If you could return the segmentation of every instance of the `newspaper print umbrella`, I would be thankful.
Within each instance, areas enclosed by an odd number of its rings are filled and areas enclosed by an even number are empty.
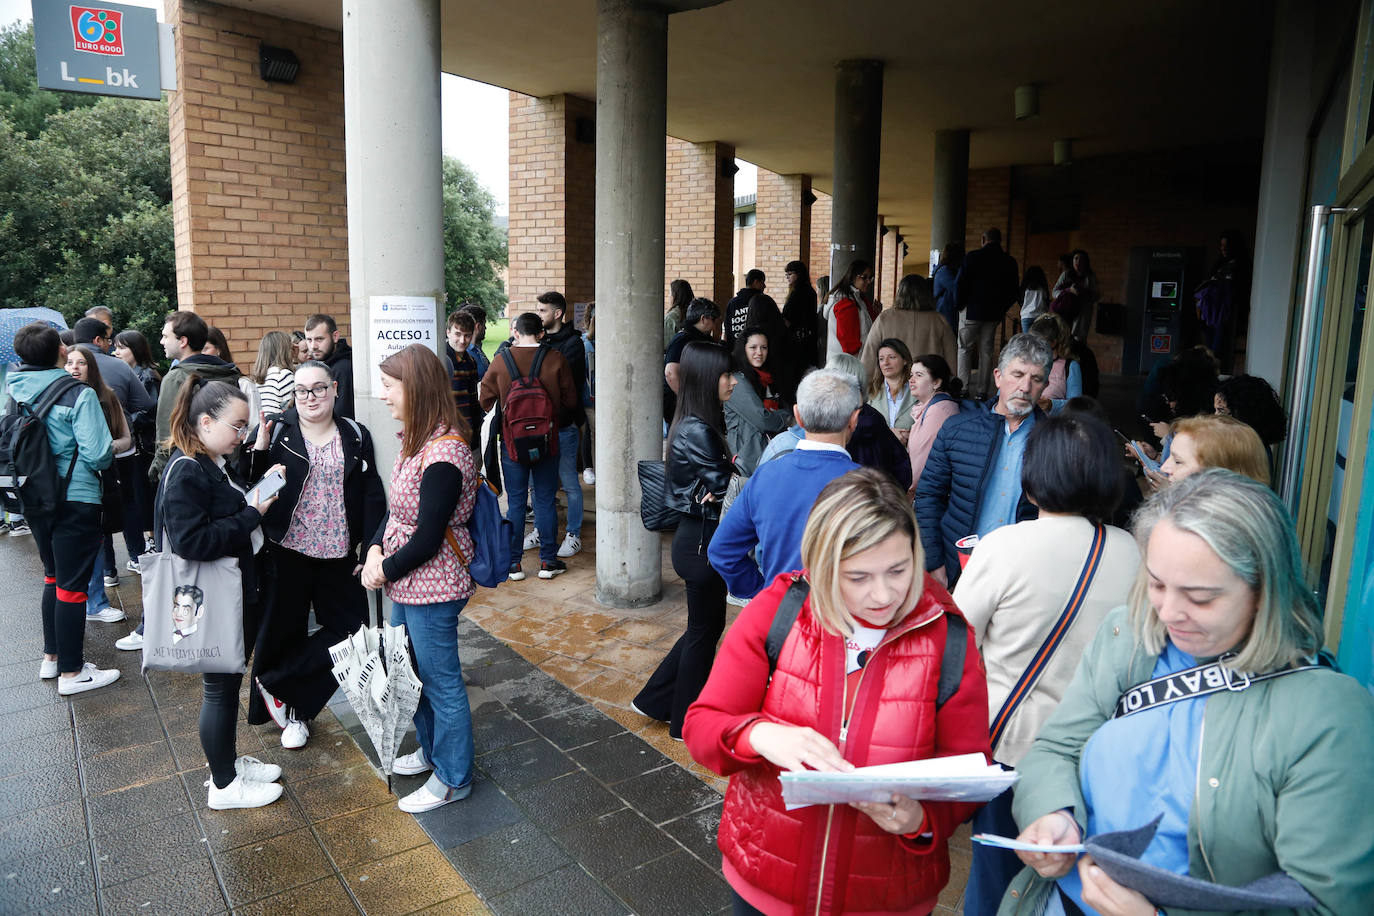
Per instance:
[[[388,788],[396,753],[418,706],[422,685],[412,666],[405,627],[385,624],[369,627],[366,623],[355,633],[330,648],[333,674],[376,749],[382,771],[388,776]],[[376,595],[377,619],[381,620],[380,595]]]
[[[36,321],[44,323],[61,330],[67,329],[67,323],[60,313],[51,309],[40,307],[26,307],[0,310],[0,367],[18,363],[19,359],[13,348],[14,334],[21,328]]]

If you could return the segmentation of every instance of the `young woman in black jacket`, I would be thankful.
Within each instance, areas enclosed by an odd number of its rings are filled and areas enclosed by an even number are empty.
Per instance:
[[[335,415],[337,390],[327,365],[311,359],[295,370],[292,403],[277,419],[262,421],[252,454],[250,479],[257,480],[274,464],[286,466],[286,482],[277,502],[261,522],[278,577],[274,597],[266,611],[254,664],[254,683],[272,720],[282,729],[281,744],[288,749],[304,748],[309,736],[308,723],[320,712],[336,690],[329,648],[356,632],[367,617],[367,598],[357,574],[361,567],[360,547],[380,526],[386,514],[386,495],[376,467],[371,435],[363,425]],[[308,629],[311,606],[320,629],[311,634]],[[250,724],[259,717],[250,709]]]
[[[241,572],[245,654],[252,652],[268,577],[268,563],[261,551],[265,541],[259,525],[277,497],[254,504],[245,503],[245,487],[229,475],[226,460],[238,450],[250,426],[248,402],[239,387],[220,381],[207,382],[193,372],[179,390],[170,418],[170,459],[162,476],[154,528],[160,550],[164,531],[169,549],[185,560],[206,561],[235,556]],[[203,698],[198,732],[211,772],[208,806],[214,809],[262,807],[281,796],[280,767],[236,754],[235,739],[242,674],[203,674]]]
[[[671,547],[673,567],[685,583],[688,613],[687,628],[631,704],[641,715],[669,723],[669,736],[681,741],[683,723],[688,706],[696,699],[708,677],[725,620],[726,585],[707,560],[707,548],[719,522],[721,504],[735,468],[727,443],[722,404],[730,398],[738,379],[731,372],[731,356],[715,344],[696,342],[686,345],[679,367],[679,386],[675,418],[669,431],[666,467],[666,503],[682,514]]]

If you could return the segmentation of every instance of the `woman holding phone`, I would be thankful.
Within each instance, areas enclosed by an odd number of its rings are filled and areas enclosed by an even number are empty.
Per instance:
[[[359,423],[335,415],[336,386],[325,363],[308,360],[295,371],[290,404],[278,418],[260,423],[251,461],[252,479],[259,479],[271,465],[286,467],[286,485],[262,522],[278,572],[277,591],[264,619],[259,651],[254,664],[254,683],[272,720],[282,729],[281,742],[286,749],[303,748],[309,737],[309,724],[336,690],[329,648],[356,631],[367,617],[367,598],[358,578],[361,546],[381,524],[386,512],[386,496],[377,470],[370,432]],[[308,633],[311,606],[320,629]]]

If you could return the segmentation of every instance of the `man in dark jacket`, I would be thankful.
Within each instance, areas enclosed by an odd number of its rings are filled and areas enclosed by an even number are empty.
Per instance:
[[[557,350],[569,367],[578,398],[565,408],[563,415],[559,417],[559,446],[558,477],[567,498],[567,532],[556,554],[562,558],[572,557],[582,549],[580,536],[583,517],[583,496],[577,464],[581,427],[585,422],[585,406],[580,402],[587,378],[586,352],[581,335],[569,320],[567,301],[558,291],[548,291],[537,296],[537,311],[542,321],[544,332],[542,345]],[[525,551],[540,547],[540,536],[537,527],[524,542]]]
[[[994,377],[999,397],[989,410],[976,409],[949,418],[937,435],[916,490],[914,505],[921,533],[926,569],[939,581],[952,589],[961,569],[956,541],[970,535],[984,535],[999,527],[1037,516],[1038,512],[1021,491],[1021,467],[1026,441],[1035,422],[1044,415],[1036,406],[1047,383],[1054,356],[1048,344],[1032,334],[1015,335],[1003,349]]]
[[[679,366],[684,348],[688,343],[703,342],[718,345],[714,335],[720,316],[717,306],[710,299],[696,298],[688,306],[683,329],[670,342],[665,353],[664,362],[663,417],[666,423],[671,424],[675,413],[677,392],[679,384]]]
[[[725,319],[723,327],[723,341],[727,350],[733,350],[735,338],[743,331],[747,323],[751,303],[754,296],[764,291],[766,287],[766,280],[764,272],[756,268],[746,272],[745,284],[727,304],[725,311]]]
[[[84,317],[76,322],[73,330],[77,344],[87,345],[93,350],[98,369],[105,384],[113,390],[131,424],[146,418],[151,419],[156,412],[156,401],[149,395],[136,374],[123,360],[108,354],[110,339],[108,327],[101,319],[94,317]]]
[[[993,354],[996,328],[1019,295],[1019,283],[1016,260],[1001,249],[1001,231],[994,226],[983,233],[981,248],[966,255],[955,281],[957,306],[960,311],[958,373],[968,393],[987,398],[992,392]],[[971,378],[974,349],[978,351],[978,368],[976,383]]]
[[[336,413],[351,419],[355,418],[354,389],[351,348],[345,339],[341,338],[337,329],[337,324],[333,317],[325,314],[313,314],[306,320],[305,335],[311,358],[325,363],[330,369],[330,373],[337,386]]]

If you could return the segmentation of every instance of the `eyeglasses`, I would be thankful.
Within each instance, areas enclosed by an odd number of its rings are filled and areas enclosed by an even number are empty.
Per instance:
[[[864,274],[855,278],[858,280],[863,280],[870,283],[874,281],[874,274]]]
[[[241,426],[235,425],[222,420],[217,417],[212,417],[214,421],[226,426],[235,431],[236,437],[241,441],[246,438],[249,428],[247,423]]]
[[[306,388],[298,387],[294,389],[294,396],[297,401],[304,401],[314,398],[323,398],[330,389],[330,386],[326,384],[319,384],[310,388]]]

